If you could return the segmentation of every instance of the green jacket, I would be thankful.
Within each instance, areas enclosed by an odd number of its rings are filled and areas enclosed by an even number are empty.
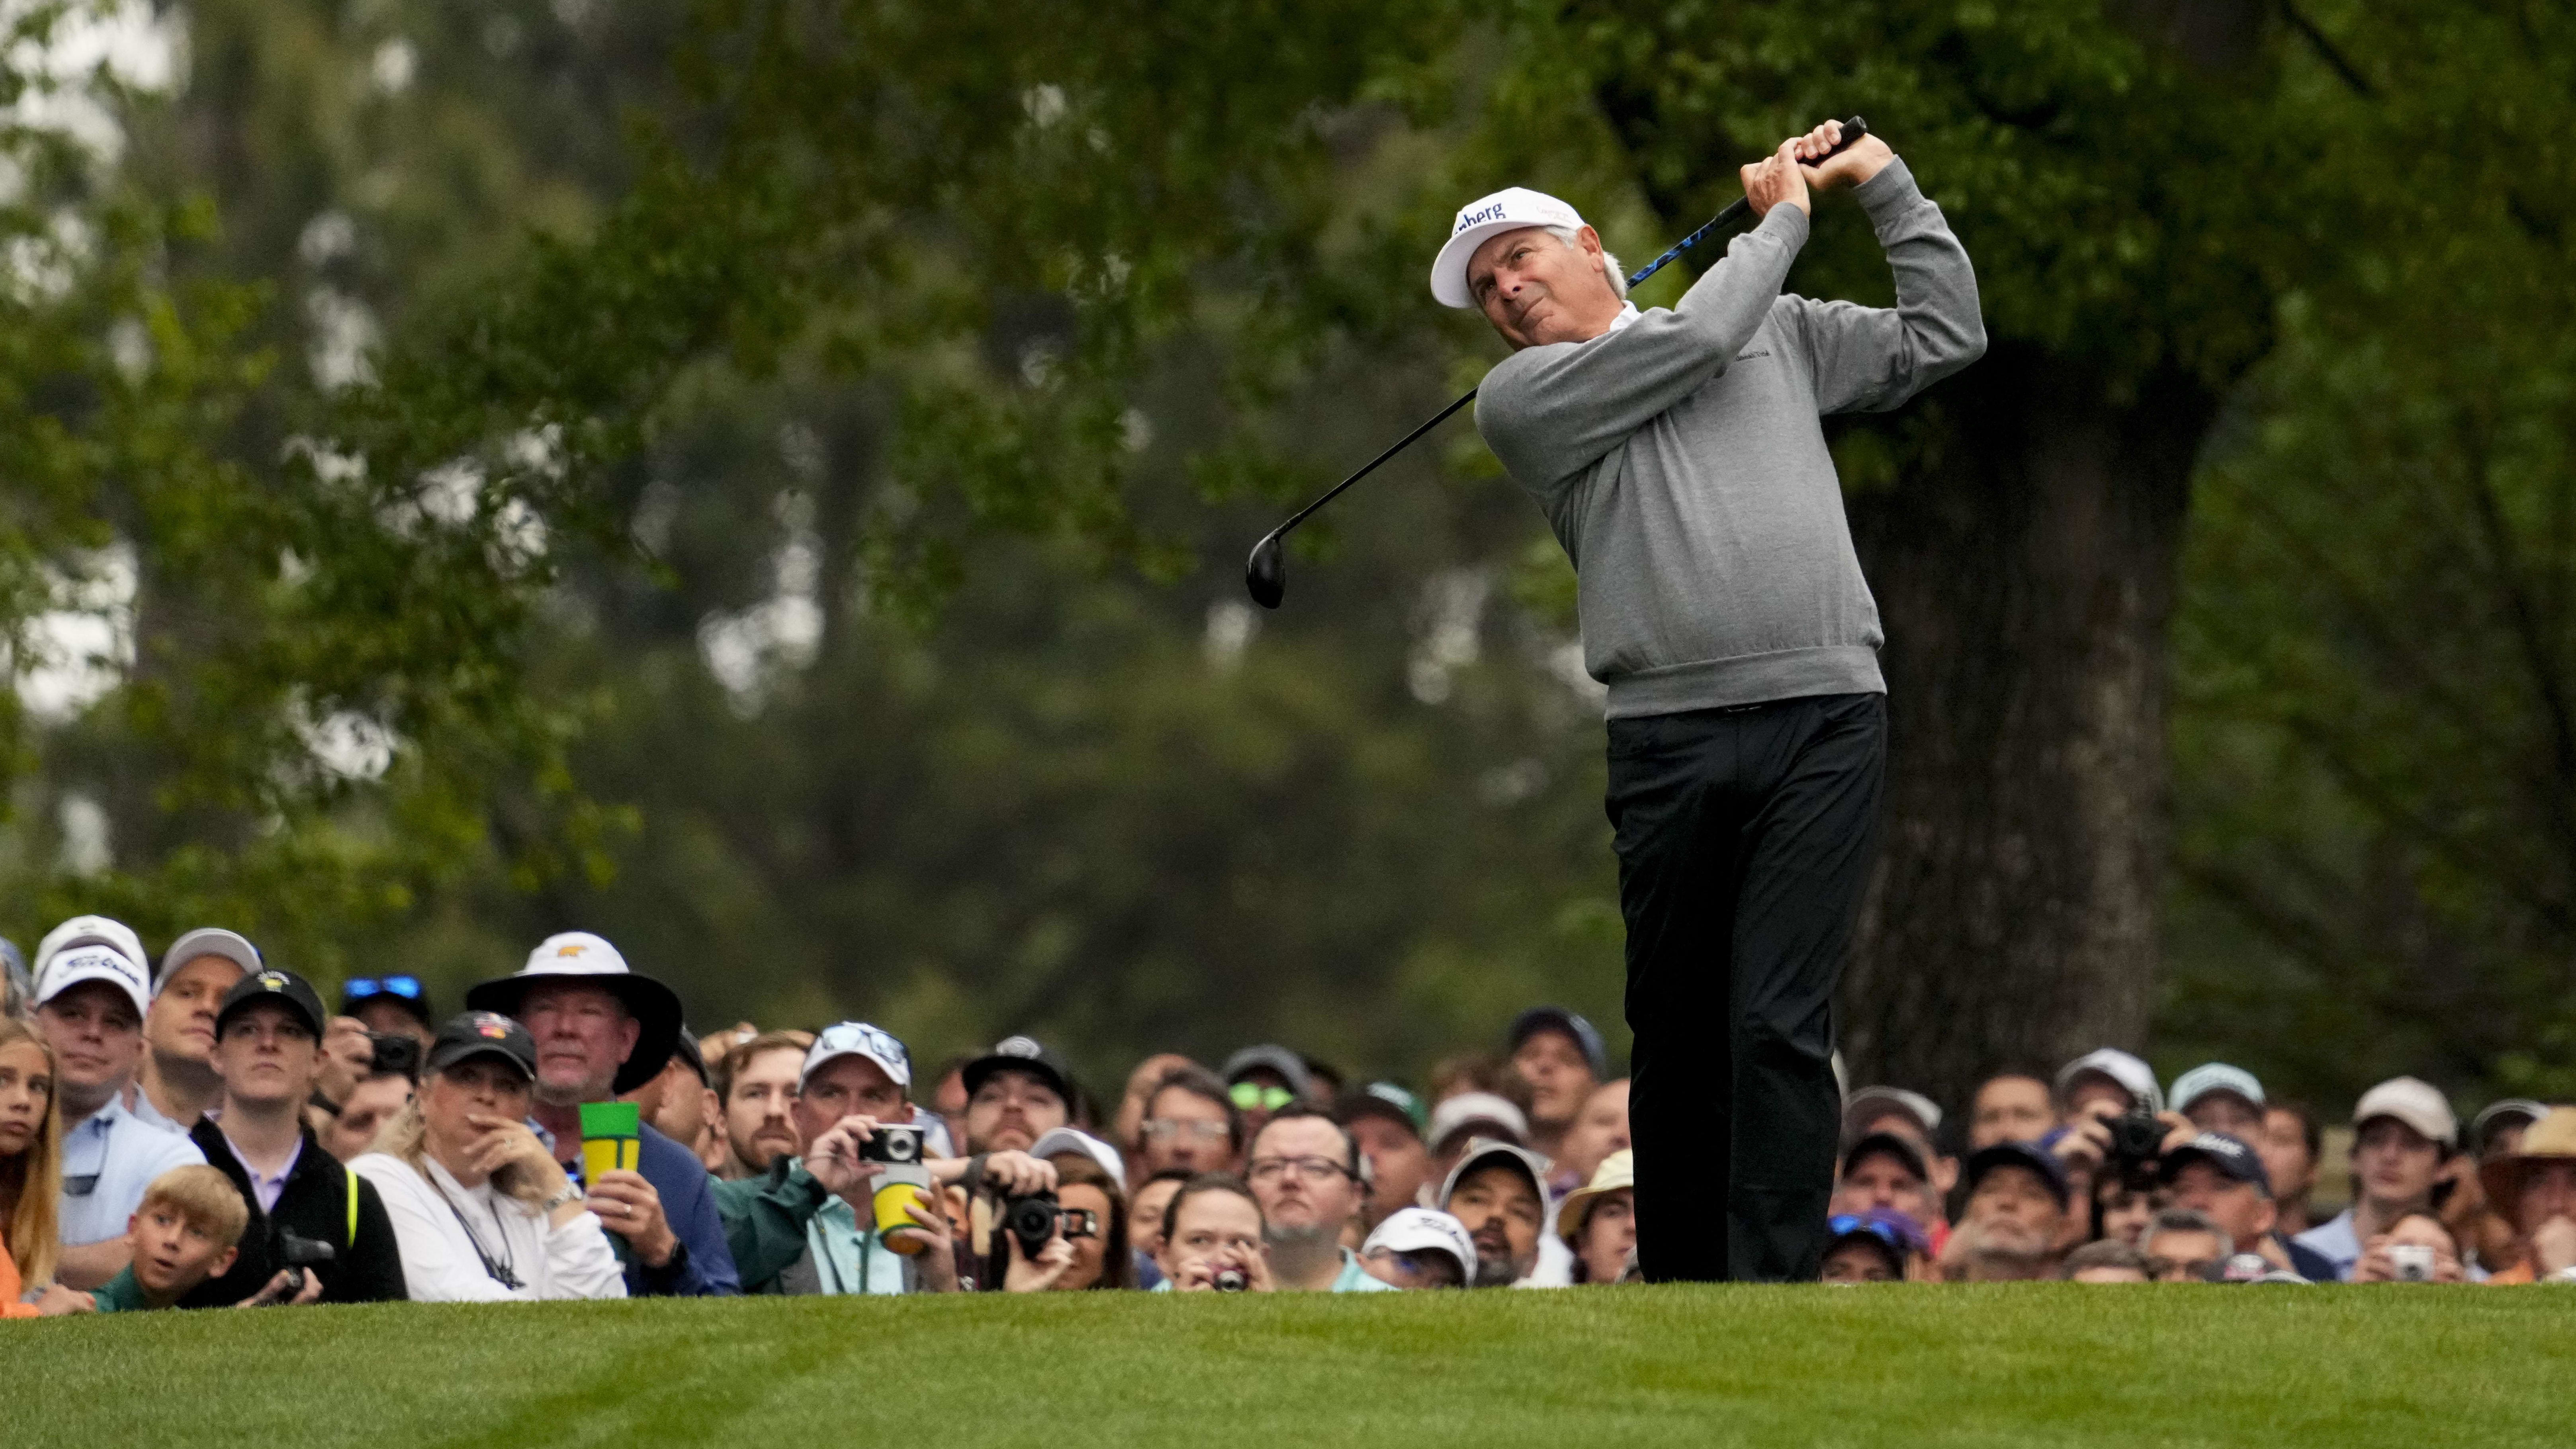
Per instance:
[[[830,1195],[793,1157],[782,1153],[762,1177],[714,1183],[717,1208],[745,1293],[779,1293],[778,1277],[808,1252],[808,1225]]]
[[[101,1312],[146,1310],[152,1306],[146,1299],[129,1265],[92,1294],[96,1311]]]

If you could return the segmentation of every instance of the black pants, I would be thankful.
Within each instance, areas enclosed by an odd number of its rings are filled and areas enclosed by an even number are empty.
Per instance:
[[[1884,695],[1857,694],[1783,700],[1755,706],[1610,721],[1608,814],[1614,828],[1627,940],[1626,1016],[1634,1034],[1631,1112],[1641,1267],[1650,1281],[1800,1281],[1818,1277],[1839,1127],[1830,1004],[1870,865],[1887,732]]]

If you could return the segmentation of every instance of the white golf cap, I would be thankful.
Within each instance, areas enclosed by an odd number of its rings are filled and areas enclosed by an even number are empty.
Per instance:
[[[1424,1141],[1437,1152],[1445,1141],[1473,1124],[1499,1129],[1501,1133],[1489,1132],[1480,1135],[1507,1135],[1516,1142],[1526,1142],[1529,1132],[1526,1116],[1514,1103],[1496,1094],[1481,1092],[1463,1092],[1444,1099],[1433,1110]]]
[[[2457,1145],[2458,1123],[2448,1099],[2433,1085],[2408,1075],[2379,1083],[2364,1093],[2354,1109],[2353,1126],[2358,1130],[2374,1119],[2385,1117],[2398,1120],[2429,1139],[2446,1146]]]
[[[1474,1283],[1477,1269],[1477,1256],[1472,1239],[1460,1220],[1448,1213],[1423,1207],[1407,1207],[1389,1215],[1366,1239],[1360,1251],[1363,1257],[1381,1250],[1399,1253],[1430,1250],[1448,1253],[1461,1265],[1463,1283]]]
[[[2163,1096],[2152,1069],[2140,1058],[2120,1049],[2103,1047],[2070,1061],[2059,1071],[2055,1083],[2056,1091],[2062,1105],[2074,1083],[2087,1074],[2099,1075],[2125,1090],[2133,1098],[2133,1106],[2153,1112],[2164,1111]]]
[[[74,987],[93,981],[107,983],[121,990],[131,1001],[139,1018],[148,1012],[150,995],[148,978],[142,964],[117,946],[97,942],[56,951],[44,972],[37,977],[35,1005],[41,1007]]]
[[[2168,1095],[2170,1109],[2186,1113],[2195,1102],[2214,1092],[2231,1092],[2258,1109],[2267,1103],[2260,1082],[2249,1072],[2229,1064],[2212,1062],[2194,1068],[2175,1079]]]
[[[234,962],[246,975],[262,970],[264,963],[256,947],[243,936],[227,929],[207,927],[189,931],[178,938],[163,955],[153,985],[156,994],[178,968],[202,956],[213,956]]]
[[[1534,226],[1582,227],[1587,224],[1571,205],[1553,196],[1525,188],[1511,187],[1482,197],[1457,211],[1450,237],[1437,254],[1430,276],[1431,293],[1444,306],[1463,309],[1476,305],[1468,281],[1468,263],[1479,246],[1492,236]]]
[[[1116,1182],[1122,1193],[1126,1190],[1126,1178],[1122,1156],[1115,1147],[1092,1135],[1070,1127],[1056,1127],[1041,1135],[1030,1147],[1028,1154],[1042,1160],[1055,1155],[1076,1152],[1089,1156]]]
[[[145,950],[137,933],[120,921],[100,915],[81,915],[64,920],[42,938],[30,964],[31,973],[40,983],[55,954],[82,945],[107,945],[119,950],[135,963],[147,963],[151,958]]]
[[[897,1038],[870,1023],[846,1021],[830,1026],[817,1036],[807,1053],[797,1081],[800,1094],[815,1073],[830,1062],[845,1057],[858,1057],[875,1063],[899,1088],[910,1088],[912,1071],[907,1047]]]

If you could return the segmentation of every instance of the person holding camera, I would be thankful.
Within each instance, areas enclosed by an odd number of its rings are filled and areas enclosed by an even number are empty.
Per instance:
[[[282,1277],[299,1290],[307,1273],[322,1283],[318,1302],[350,1303],[405,1299],[408,1295],[401,1252],[385,1203],[377,1191],[327,1152],[306,1123],[305,1111],[323,1067],[323,1044],[328,1016],[315,989],[297,973],[267,966],[238,980],[221,1000],[211,1060],[222,1087],[218,1106],[189,1133],[208,1163],[229,1178],[248,1206],[247,1224],[230,1267],[189,1292],[183,1307],[232,1305],[274,1289]]]
[[[2373,1238],[2356,1261],[2350,1281],[2357,1284],[2402,1282],[2463,1283],[2471,1280],[2451,1231],[2434,1214],[2414,1213],[2401,1218],[2388,1232]]]
[[[1034,1153],[1055,1171],[1059,1219],[1055,1237],[1040,1255],[1042,1269],[1060,1261],[1040,1291],[1068,1291],[1134,1288],[1135,1266],[1130,1243],[1129,1215],[1123,1185],[1124,1163],[1108,1144],[1075,1129],[1063,1128],[1049,1134],[1034,1145]]]
[[[916,1123],[906,1095],[913,1079],[908,1049],[891,1034],[865,1022],[839,1022],[817,1036],[799,1070],[788,1115],[800,1142],[796,1154],[778,1153],[760,1176],[718,1183],[714,1192],[730,1250],[748,1292],[792,1295],[891,1294],[957,1291],[959,1282],[948,1221],[932,1195],[927,1133]]]
[[[1152,1292],[1236,1291],[1270,1292],[1276,1289],[1264,1247],[1264,1220],[1258,1200],[1241,1180],[1222,1174],[1202,1174],[1181,1185],[1165,1211],[1163,1242],[1157,1259],[1165,1278]]]

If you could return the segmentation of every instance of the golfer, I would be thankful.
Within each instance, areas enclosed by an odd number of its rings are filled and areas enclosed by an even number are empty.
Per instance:
[[[1540,502],[1576,570],[1587,671],[1608,688],[1608,795],[1627,931],[1627,1016],[1635,1034],[1632,1111],[1641,1266],[1649,1280],[1812,1280],[1819,1274],[1839,1119],[1830,1003],[1870,864],[1887,731],[1879,617],[1852,546],[1821,414],[1887,410],[1981,355],[1985,344],[1972,266],[1939,211],[1875,134],[1830,157],[1841,128],[1830,121],[1741,172],[1756,224],[1669,311],[1628,304],[1619,263],[1567,203],[1520,187],[1462,208],[1430,278],[1439,302],[1480,309],[1514,351],[1485,377],[1477,402],[1478,429],[1514,478]],[[1894,311],[1785,295],[1781,285],[1809,230],[1810,191],[1853,185],[1896,274]]]

